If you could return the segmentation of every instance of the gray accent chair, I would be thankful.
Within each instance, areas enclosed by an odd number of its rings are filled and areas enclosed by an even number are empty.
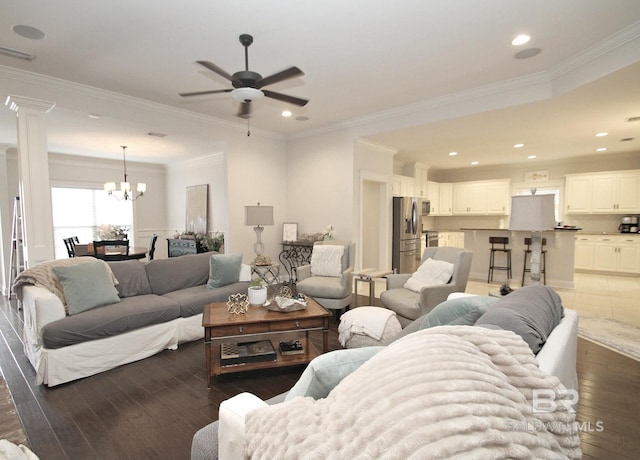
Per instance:
[[[336,316],[341,311],[348,308],[351,303],[352,295],[352,281],[355,258],[355,243],[346,241],[328,240],[324,241],[315,242],[314,246],[323,244],[330,245],[343,245],[345,249],[342,259],[342,275],[338,277],[318,276],[312,275],[311,267],[310,263],[296,268],[297,281],[296,286],[297,292],[313,297],[319,304],[328,309],[336,310]]]
[[[472,251],[453,247],[432,247],[425,249],[421,262],[429,258],[453,263],[454,267],[451,279],[448,284],[428,287],[418,293],[403,287],[412,274],[395,274],[387,276],[387,290],[381,294],[380,299],[383,306],[394,311],[403,328],[416,319],[429,312],[436,306],[447,299],[448,295],[454,292],[465,292],[471,266],[472,256]]]

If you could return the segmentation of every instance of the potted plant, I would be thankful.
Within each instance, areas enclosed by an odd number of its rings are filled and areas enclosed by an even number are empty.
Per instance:
[[[256,306],[260,306],[264,305],[267,299],[267,288],[263,284],[262,280],[258,278],[252,280],[248,289],[248,299],[250,304]]]

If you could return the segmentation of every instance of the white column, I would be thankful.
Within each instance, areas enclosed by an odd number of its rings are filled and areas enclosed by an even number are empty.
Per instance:
[[[0,280],[2,283],[2,294],[6,296],[10,292],[6,290],[8,281],[7,277],[9,274],[4,267],[9,267],[10,261],[11,225],[11,210],[9,202],[9,194],[6,146],[0,144],[0,185],[0,214]],[[5,246],[9,251],[4,250]]]
[[[22,206],[22,225],[24,240],[24,255],[26,268],[37,263],[54,259],[53,229],[48,155],[46,129],[46,113],[53,109],[56,103],[19,96],[11,95],[6,99],[6,104],[17,113],[18,155],[19,189]]]

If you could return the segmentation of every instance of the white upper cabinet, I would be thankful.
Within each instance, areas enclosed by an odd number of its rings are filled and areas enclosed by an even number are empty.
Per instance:
[[[508,214],[510,194],[510,182],[506,180],[490,181],[468,182],[457,183],[453,184],[453,213],[456,215],[484,215],[491,214],[504,215]]]
[[[439,203],[440,197],[440,184],[432,181],[428,181],[427,186],[427,193],[426,198],[430,201],[431,209],[431,214],[429,215],[436,216],[440,215],[439,211],[440,209]]]
[[[394,175],[392,183],[392,192],[393,196],[415,196],[415,179],[412,177],[401,175]]]
[[[588,174],[567,175],[565,186],[565,212],[569,214],[623,214],[640,212],[640,171],[635,169],[630,171],[609,172]]]
[[[443,216],[449,216],[453,214],[453,184],[449,183],[439,183],[439,208],[438,215]]]
[[[418,167],[416,165],[415,172],[415,194],[419,197],[423,198],[428,199],[430,198],[428,194],[429,189],[428,172],[428,168]]]

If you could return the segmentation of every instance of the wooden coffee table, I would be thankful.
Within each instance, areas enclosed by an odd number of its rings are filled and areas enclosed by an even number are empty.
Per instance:
[[[306,309],[293,312],[283,312],[271,311],[261,307],[250,306],[246,314],[236,315],[228,312],[226,302],[205,304],[202,324],[205,330],[205,345],[208,383],[209,387],[212,376],[242,371],[306,364],[320,354],[309,340],[309,331],[321,330],[323,334],[323,353],[328,352],[328,338],[330,313],[313,299],[307,296],[308,304]],[[271,340],[277,355],[276,361],[254,362],[221,366],[221,344],[251,342],[265,339]],[[304,337],[298,337],[304,348],[304,353],[284,356],[279,352],[279,339],[286,334],[290,335],[304,332]]]

